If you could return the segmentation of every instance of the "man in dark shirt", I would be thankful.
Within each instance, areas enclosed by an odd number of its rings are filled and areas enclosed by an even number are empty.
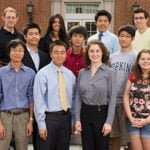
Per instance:
[[[23,36],[16,30],[15,26],[18,20],[17,12],[14,8],[8,7],[4,10],[2,17],[3,22],[4,20],[4,25],[5,26],[1,27],[0,32],[0,66],[2,66],[6,65],[9,61],[9,57],[7,56],[6,47],[6,46],[10,40],[12,40],[18,38],[22,40],[23,40]]]

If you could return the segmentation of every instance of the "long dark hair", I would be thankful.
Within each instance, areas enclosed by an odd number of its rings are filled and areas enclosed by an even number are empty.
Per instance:
[[[138,54],[135,64],[133,68],[133,72],[135,77],[134,80],[136,81],[143,78],[142,73],[143,75],[142,70],[139,64],[137,63],[139,63],[139,59],[140,59],[142,54],[145,53],[150,54],[150,50],[146,49],[142,49],[144,50],[141,50]],[[149,73],[148,79],[150,79],[150,70]]]
[[[53,36],[54,35],[53,28],[53,26],[52,28],[55,19],[58,18],[60,21],[60,26],[61,24],[59,34],[60,41],[61,40],[67,44],[68,48],[69,48],[69,38],[66,32],[66,30],[63,17],[59,14],[54,14],[56,15],[52,15],[49,20],[49,23],[45,36],[49,36],[49,35]]]

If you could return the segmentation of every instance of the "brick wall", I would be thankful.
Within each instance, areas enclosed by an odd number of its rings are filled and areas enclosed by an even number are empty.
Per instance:
[[[42,35],[44,34],[47,28],[49,19],[50,17],[50,0],[32,0],[33,6],[34,4],[33,11],[33,22],[38,23],[42,29]],[[17,10],[19,18],[16,28],[21,32],[24,26],[29,22],[28,17],[28,15],[26,9],[26,5],[30,0],[6,0],[4,1],[0,1],[0,17],[2,14],[4,9],[9,6],[15,8]],[[2,19],[0,19],[0,26],[4,25],[3,24]]]
[[[140,6],[141,7],[146,8],[144,9],[150,10],[150,0],[135,0],[135,1],[133,0],[115,0],[114,3],[115,10],[114,13],[114,33],[116,33],[117,35],[118,30],[121,25],[129,24],[133,24],[133,20],[132,16],[133,18],[132,6],[134,2],[137,1]]]

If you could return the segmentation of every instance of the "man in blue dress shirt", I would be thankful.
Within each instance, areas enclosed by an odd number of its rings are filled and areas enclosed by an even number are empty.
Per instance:
[[[112,17],[110,13],[108,11],[104,10],[99,10],[95,15],[95,22],[98,32],[90,37],[88,38],[88,42],[89,42],[95,39],[98,39],[104,43],[107,48],[110,52],[111,53],[113,53],[119,50],[120,50],[120,46],[118,38],[115,34],[112,33],[108,30],[111,22]]]
[[[7,66],[0,68],[0,149],[4,150],[8,150],[11,140],[12,136],[14,136],[16,150],[27,150],[29,137],[32,133],[33,129],[32,125],[33,121],[33,85],[35,73],[33,70],[23,65],[22,62],[26,48],[25,44],[21,41],[21,40],[17,39],[9,42],[7,46],[8,52],[8,54],[10,58],[10,62]]]
[[[71,130],[71,113],[73,116],[73,111],[72,107],[74,104],[76,80],[74,75],[73,74],[70,70],[63,66],[63,64],[66,58],[66,48],[67,48],[66,44],[61,41],[58,40],[51,44],[50,51],[50,55],[52,60],[51,63],[46,66],[39,71],[36,75],[34,85],[34,93],[35,105],[34,109],[35,113],[35,116],[38,126],[40,138],[38,140],[39,149],[42,150],[69,150],[69,146]],[[61,69],[64,78],[68,108],[67,110],[63,110],[59,94],[58,68]]]

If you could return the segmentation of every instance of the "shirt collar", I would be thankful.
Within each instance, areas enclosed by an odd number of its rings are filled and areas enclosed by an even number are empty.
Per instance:
[[[55,65],[53,61],[52,60],[50,64],[53,69],[57,72],[58,66]],[[64,66],[63,65],[60,67],[63,73],[64,70]]]
[[[99,68],[99,69],[106,70],[107,66],[106,64],[102,64]],[[90,64],[87,68],[89,70],[91,68]]]
[[[2,31],[6,34],[12,34],[16,35],[18,33],[15,27],[14,29],[14,33],[12,33],[4,29],[4,27],[2,27]]]
[[[73,48],[70,49],[70,55],[78,56],[82,56],[83,54],[83,47],[81,47],[81,49],[80,54],[74,54],[73,52]]]
[[[28,46],[26,46],[28,51],[30,54],[34,54]],[[35,53],[37,54],[38,53],[38,49],[37,48]]]
[[[8,71],[13,70],[11,69],[15,70],[14,69],[11,65],[10,62],[7,66]],[[25,71],[26,69],[26,68],[22,63],[20,70],[21,70]]]
[[[104,36],[108,34],[109,30],[107,30],[101,34],[103,34],[103,36]],[[98,32],[99,35],[101,32]]]

